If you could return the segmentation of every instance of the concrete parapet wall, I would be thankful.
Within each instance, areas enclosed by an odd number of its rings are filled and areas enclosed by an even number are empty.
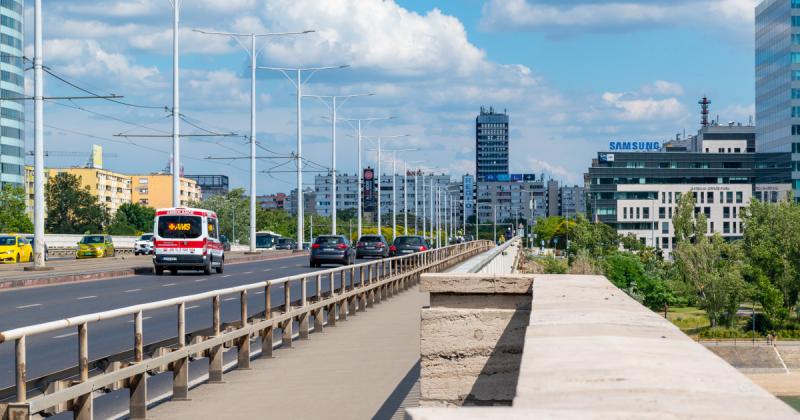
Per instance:
[[[514,396],[531,304],[531,276],[474,274],[459,273],[455,274],[424,274],[421,279],[421,291],[430,293],[431,307],[422,310],[421,323],[421,394],[420,403],[424,406],[510,405]]]

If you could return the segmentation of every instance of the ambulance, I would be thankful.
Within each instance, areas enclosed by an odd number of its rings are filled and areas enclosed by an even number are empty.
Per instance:
[[[153,262],[156,275],[162,275],[165,270],[169,270],[172,275],[177,274],[178,270],[202,270],[204,274],[211,274],[213,268],[218,274],[223,272],[225,259],[223,245],[220,239],[218,218],[215,212],[203,209],[187,208],[166,208],[157,210],[154,225],[154,253]]]

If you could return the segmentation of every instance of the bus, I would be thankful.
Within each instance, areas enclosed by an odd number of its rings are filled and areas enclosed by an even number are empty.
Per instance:
[[[280,234],[270,231],[260,231],[256,233],[256,248],[266,250],[274,250],[277,244],[277,240],[282,237]]]

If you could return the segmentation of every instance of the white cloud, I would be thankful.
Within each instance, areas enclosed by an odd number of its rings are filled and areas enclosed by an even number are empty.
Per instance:
[[[98,42],[93,40],[63,39],[54,39],[44,42],[44,55],[49,63],[56,63],[61,73],[71,76],[110,79],[123,86],[150,87],[160,86],[159,69],[155,66],[144,66],[133,64],[125,55],[108,51],[102,48]]]
[[[684,95],[684,90],[682,86],[677,83],[659,80],[643,87],[642,86],[641,93],[648,95],[671,95],[680,96]]]
[[[620,120],[629,121],[646,121],[670,119],[675,119],[680,117],[686,113],[684,106],[675,98],[658,99],[650,98],[634,98],[629,95],[618,93],[607,92],[602,95],[602,99],[609,105],[619,110],[617,116]]]

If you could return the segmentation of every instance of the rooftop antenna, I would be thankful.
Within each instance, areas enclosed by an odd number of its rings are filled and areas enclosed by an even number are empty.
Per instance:
[[[709,124],[708,116],[709,114],[709,106],[711,103],[705,95],[704,95],[702,99],[697,103],[701,105],[701,126],[706,128]]]

